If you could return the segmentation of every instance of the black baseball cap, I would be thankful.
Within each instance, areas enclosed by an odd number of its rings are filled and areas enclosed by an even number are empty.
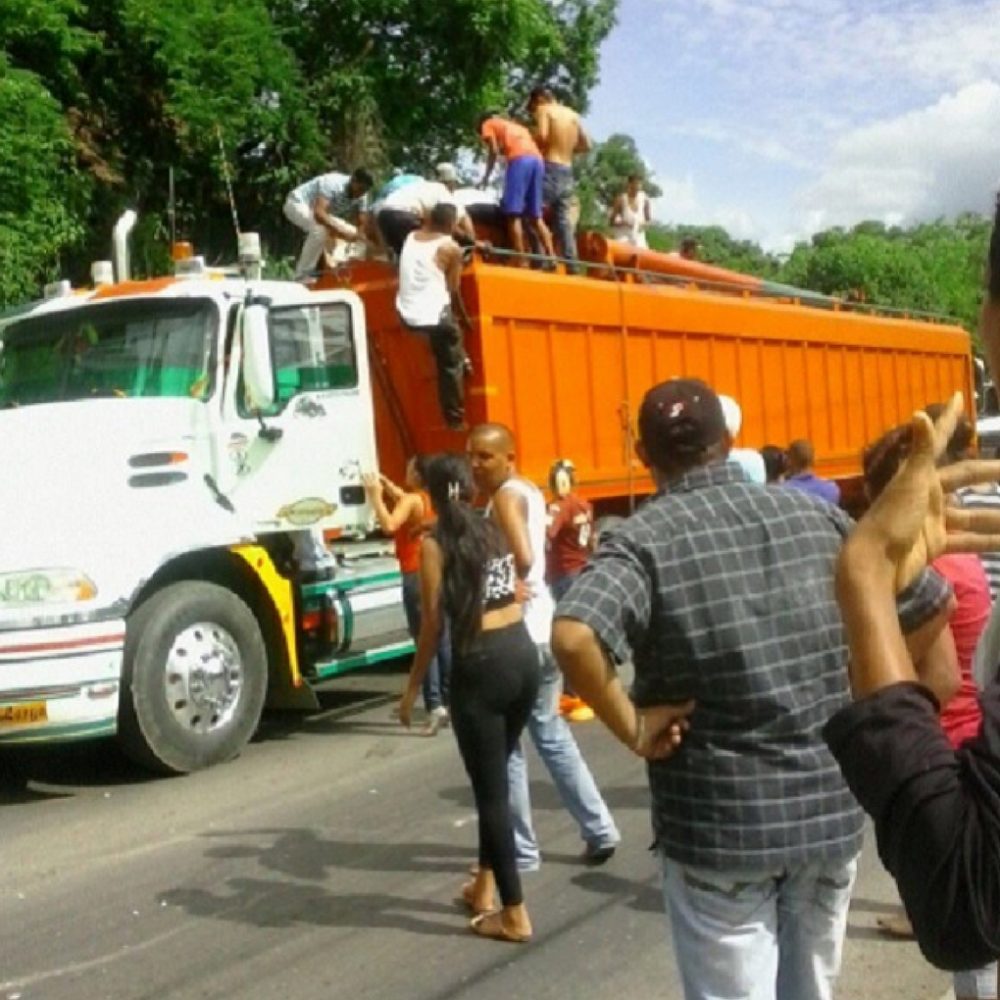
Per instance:
[[[722,441],[727,432],[723,409],[719,398],[709,385],[698,379],[674,378],[656,385],[646,393],[639,411],[639,434],[651,462],[659,464],[696,458],[709,447]]]

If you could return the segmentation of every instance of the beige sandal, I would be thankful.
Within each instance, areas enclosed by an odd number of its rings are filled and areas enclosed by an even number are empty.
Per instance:
[[[473,918],[470,924],[472,931],[478,935],[488,938],[513,943],[527,943],[531,938],[531,933],[521,934],[509,930],[503,925],[501,911],[495,911],[481,914]]]

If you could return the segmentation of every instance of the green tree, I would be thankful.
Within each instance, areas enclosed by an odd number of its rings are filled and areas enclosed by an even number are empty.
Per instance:
[[[617,0],[337,0],[269,0],[269,5],[283,36],[296,52],[309,87],[310,98],[332,147],[328,151],[345,167],[353,163],[351,152],[367,145],[381,152],[385,160],[399,166],[420,169],[475,143],[474,128],[477,115],[493,106],[522,111],[527,89],[536,82],[548,82],[582,109],[597,77],[598,47],[613,25]]]
[[[754,241],[734,239],[721,226],[675,225],[653,224],[647,231],[647,239],[651,248],[661,251],[670,251],[678,249],[683,239],[689,237],[696,239],[699,246],[699,259],[717,266],[770,279],[776,278],[780,268],[778,260],[772,255],[767,253]]]
[[[55,275],[59,255],[81,240],[87,190],[75,167],[71,135],[59,106],[34,74],[11,67],[5,55],[0,52],[0,305],[35,295],[40,284]]]

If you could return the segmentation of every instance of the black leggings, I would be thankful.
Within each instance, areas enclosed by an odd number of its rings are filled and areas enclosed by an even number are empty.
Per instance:
[[[454,649],[451,688],[451,719],[462,758],[473,787],[478,816],[480,865],[493,871],[503,906],[521,904],[523,897],[516,861],[508,794],[507,762],[527,722],[538,692],[540,667],[539,654],[522,621],[504,628],[482,632],[465,654]]]

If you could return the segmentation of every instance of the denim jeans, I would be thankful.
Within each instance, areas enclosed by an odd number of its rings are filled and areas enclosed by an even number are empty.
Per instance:
[[[571,202],[575,187],[572,168],[546,161],[543,185],[543,202],[546,207],[551,209],[552,228],[558,253],[564,258],[575,261],[577,257],[575,233],[570,216]]]
[[[685,1000],[716,1000],[738,997],[748,1000],[830,1000],[840,966],[851,892],[857,869],[857,860],[804,864],[781,870],[717,870],[682,865],[661,855],[665,907],[670,920],[676,960],[682,978]]]
[[[423,681],[422,691],[425,708],[428,712],[435,708],[449,705],[449,684],[451,665],[451,644],[448,623],[445,619],[436,655],[432,658]],[[419,635],[421,618],[420,611],[419,573],[404,573],[402,578],[403,602],[409,631],[415,642]]]
[[[570,730],[558,711],[561,676],[549,646],[538,646],[541,664],[540,688],[527,725],[528,732],[555,785],[562,802],[580,828],[582,838],[588,846],[596,848],[617,845],[620,841],[620,834]],[[508,778],[510,790],[510,804],[518,866],[521,871],[536,870],[540,864],[540,853],[532,822],[527,769],[520,742],[508,760]]]

